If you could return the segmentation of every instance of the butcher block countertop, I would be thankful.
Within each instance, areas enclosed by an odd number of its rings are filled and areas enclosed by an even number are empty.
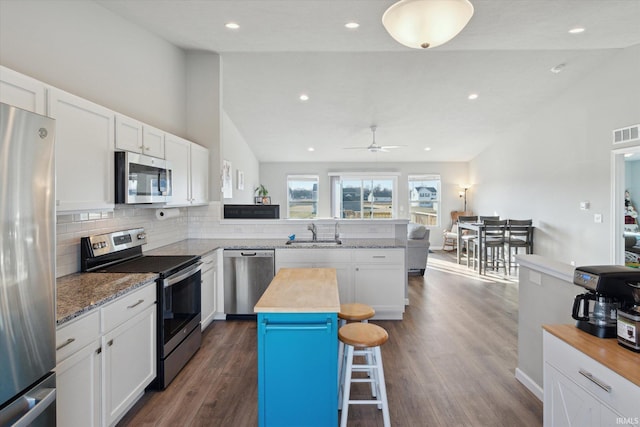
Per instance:
[[[254,311],[258,313],[272,312],[277,313],[291,313],[340,312],[340,305],[336,273],[335,268],[281,268],[255,306]]]
[[[593,359],[640,387],[640,354],[627,349],[619,345],[616,338],[602,339],[587,333],[579,329],[574,325],[561,325],[542,325],[545,330],[578,350]]]

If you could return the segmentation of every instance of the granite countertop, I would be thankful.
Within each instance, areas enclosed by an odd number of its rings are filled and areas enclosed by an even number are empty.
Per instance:
[[[76,273],[56,279],[56,299],[57,325],[59,326],[77,317],[148,283],[155,280],[159,275],[152,273],[134,274],[130,273]]]
[[[335,246],[306,246],[286,245],[287,239],[187,239],[155,249],[149,251],[145,251],[145,255],[191,255],[202,256],[219,248],[230,249],[321,249],[329,248],[334,249],[346,248],[344,249],[363,248],[406,248],[406,242],[402,242],[395,239],[388,238],[386,239],[342,239],[342,244]]]
[[[616,338],[603,339],[587,333],[579,329],[574,325],[568,325],[542,325],[545,330],[578,350],[593,359],[640,387],[640,353],[634,352],[619,345]]]
[[[323,313],[332,312],[336,313],[340,311],[340,305],[336,273],[335,268],[281,268],[254,307],[255,313]]]

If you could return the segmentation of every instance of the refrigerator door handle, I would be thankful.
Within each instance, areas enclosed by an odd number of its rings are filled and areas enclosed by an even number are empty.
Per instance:
[[[20,403],[16,402],[12,404],[0,413],[0,425],[8,424],[12,420],[16,419],[16,417],[20,417],[11,427],[25,427],[29,426],[50,406],[56,401],[56,388],[41,388],[25,395],[20,398]],[[25,415],[20,416],[21,412]]]
[[[56,388],[44,388],[39,390],[32,396],[27,395],[23,398],[28,401],[29,409],[12,427],[27,427],[37,419],[40,414],[46,410],[49,406],[55,402],[56,398]]]

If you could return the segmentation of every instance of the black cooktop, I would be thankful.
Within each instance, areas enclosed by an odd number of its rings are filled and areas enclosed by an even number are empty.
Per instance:
[[[95,270],[95,272],[144,273],[157,273],[166,276],[172,274],[172,272],[183,269],[197,262],[199,258],[198,256],[141,256],[136,258]]]

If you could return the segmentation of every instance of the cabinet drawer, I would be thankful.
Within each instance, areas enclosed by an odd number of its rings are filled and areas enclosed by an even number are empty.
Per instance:
[[[355,255],[355,262],[380,263],[404,263],[404,251],[401,249],[360,249],[354,251]]]
[[[352,250],[343,248],[337,249],[304,249],[278,249],[275,254],[276,262],[290,262],[305,263],[310,265],[316,262],[320,262],[324,263],[329,262],[343,263],[351,261]]]
[[[216,267],[217,265],[217,251],[214,251],[201,258],[202,266],[202,273],[204,273]]]
[[[141,312],[156,302],[156,283],[153,282],[137,290],[127,294],[121,297],[109,304],[104,306],[101,310],[102,314],[102,332],[104,333],[109,331]]]
[[[100,334],[99,314],[99,310],[95,310],[90,313],[68,323],[56,330],[56,361],[57,363],[65,359],[80,349],[99,338]]]
[[[637,412],[637,406],[640,399],[640,389],[632,383],[608,368],[556,337],[544,331],[543,345],[544,361],[555,368],[572,381],[593,395],[603,403],[624,416],[630,416]],[[610,393],[599,386],[594,381],[599,381],[602,385],[611,387]],[[593,381],[588,378],[579,372],[583,372],[588,375],[592,375]]]

